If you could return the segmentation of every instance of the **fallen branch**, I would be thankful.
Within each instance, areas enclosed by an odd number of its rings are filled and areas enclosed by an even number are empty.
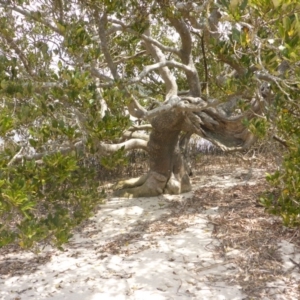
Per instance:
[[[282,139],[275,135],[274,134],[273,139],[277,141],[285,147],[289,149],[289,147],[286,141]]]
[[[62,147],[55,150],[42,152],[43,153],[26,154],[24,153],[26,149],[23,146],[18,153],[12,158],[8,164],[9,167],[20,161],[24,159],[27,160],[39,160],[45,156],[52,155],[58,153],[65,155],[75,150],[76,151],[82,150],[84,146],[83,141],[79,141],[73,145],[66,147]],[[115,152],[122,149],[128,151],[136,149],[140,149],[148,151],[147,145],[148,141],[141,139],[130,139],[130,140],[120,143],[115,144],[111,144],[99,143],[96,147],[100,154],[106,155],[104,154]]]

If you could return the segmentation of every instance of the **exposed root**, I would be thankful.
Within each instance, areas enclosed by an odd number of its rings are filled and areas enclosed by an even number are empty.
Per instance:
[[[131,198],[142,197],[152,197],[157,196],[162,194],[167,181],[167,178],[164,176],[155,172],[149,172],[149,173],[138,178],[133,179],[122,182],[116,185],[122,189],[114,191],[114,196],[121,197]]]
[[[152,197],[157,196],[163,194],[180,194],[191,190],[191,186],[189,178],[186,173],[181,179],[178,173],[176,177],[173,172],[169,180],[164,176],[155,172],[149,172],[149,173],[137,178],[133,178],[128,180],[118,182],[113,189],[115,189],[114,196],[119,197],[133,198],[140,197]]]
[[[143,185],[147,179],[149,175],[150,174],[145,174],[139,177],[133,178],[127,180],[119,181],[115,186],[114,184],[114,189],[117,190],[127,188],[131,188]]]
[[[186,174],[183,175],[182,178],[178,178],[179,176],[179,174],[177,174],[177,177],[173,172],[164,190],[164,194],[171,194],[175,195],[191,191],[191,186],[189,178],[190,177]]]

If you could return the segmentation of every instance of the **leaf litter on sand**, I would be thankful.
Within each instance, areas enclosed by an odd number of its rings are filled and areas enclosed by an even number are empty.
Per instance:
[[[114,204],[106,208],[109,213],[99,221],[92,218],[82,223],[75,232],[83,239],[68,244],[64,260],[78,261],[72,268],[71,280],[78,280],[74,276],[77,266],[89,264],[104,267],[112,258],[134,264],[140,263],[131,261],[149,253],[162,256],[167,249],[161,247],[167,240],[185,236],[199,219],[200,214],[204,223],[208,224],[206,233],[219,243],[205,243],[205,249],[213,259],[202,262],[204,252],[199,251],[199,256],[175,255],[176,251],[190,250],[186,238],[180,249],[173,248],[172,252],[168,253],[166,263],[173,267],[172,276],[176,276],[178,285],[173,296],[179,299],[183,294],[188,297],[188,292],[196,294],[205,290],[198,282],[205,282],[207,289],[215,290],[220,287],[220,295],[225,292],[225,287],[239,285],[247,297],[235,299],[300,299],[299,282],[284,267],[280,247],[280,241],[288,241],[299,247],[299,230],[284,228],[279,218],[266,213],[258,201],[259,195],[268,188],[264,178],[266,166],[241,165],[241,160],[215,157],[211,161],[201,162],[193,178],[194,191],[189,197],[175,196],[169,199],[166,195],[157,200],[156,217],[152,218],[153,210],[151,204],[153,200],[149,199],[149,207],[145,199],[140,202],[123,200],[114,207],[119,210],[112,210]],[[19,274],[28,276],[37,270],[28,268],[28,262],[37,262],[36,267],[41,270],[52,257],[61,255],[54,251],[35,261],[33,258],[11,261],[11,247],[0,250],[3,261],[1,272],[5,279]],[[97,280],[105,282],[109,280],[137,280],[137,270],[128,268],[113,271],[109,269],[101,271]],[[163,286],[157,288],[157,292],[167,295],[169,288]],[[294,271],[299,271],[298,260],[293,258]],[[137,217],[142,208],[146,211],[146,205],[149,212],[149,219],[145,213]],[[107,223],[114,230],[113,234],[105,232]],[[87,278],[94,278],[96,274],[87,273]],[[143,289],[139,287],[137,291],[131,293],[142,293]],[[102,218],[103,212],[100,207],[98,214]],[[219,271],[226,264],[226,272]],[[56,293],[56,291],[49,289],[49,293]],[[151,259],[150,267],[156,260]],[[78,278],[82,279],[84,270]],[[124,213],[121,219],[119,212]],[[212,296],[206,299],[217,299]],[[144,272],[148,271],[144,264]],[[68,282],[67,276],[63,281]],[[90,254],[86,257],[85,252]],[[188,281],[185,276],[189,276]]]
[[[248,296],[247,299],[300,299],[300,281],[298,276],[290,276],[289,271],[283,268],[283,258],[280,249],[280,244],[282,240],[292,242],[300,253],[300,229],[288,229],[283,226],[280,218],[276,216],[268,214],[265,209],[259,202],[259,198],[269,187],[264,177],[259,174],[255,173],[255,169],[251,169],[253,179],[249,182],[250,177],[244,176],[235,176],[236,178],[240,177],[242,181],[236,181],[233,186],[221,188],[212,184],[208,186],[204,186],[196,190],[194,196],[205,208],[214,207],[218,207],[219,214],[208,216],[209,221],[213,226],[213,235],[221,244],[215,248],[217,256],[237,266],[238,273],[224,277],[225,281],[231,284],[239,284]],[[294,261],[299,272],[300,274],[300,266]],[[224,175],[224,168],[218,172]]]

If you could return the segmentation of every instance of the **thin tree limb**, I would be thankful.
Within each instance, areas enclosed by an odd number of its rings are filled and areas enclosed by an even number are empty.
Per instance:
[[[166,46],[154,39],[149,36],[142,34],[141,37],[143,40],[148,42],[159,48],[161,50],[167,52],[173,53],[179,56],[180,55],[180,51],[178,49],[171,47]]]
[[[174,61],[163,61],[161,62],[160,62],[150,65],[144,67],[142,72],[137,76],[136,77],[129,80],[126,82],[129,84],[135,83],[140,81],[149,73],[154,70],[165,67],[173,67],[184,70],[186,73],[190,73],[194,71],[188,66],[184,64]]]
[[[141,125],[135,125],[127,129],[128,131],[132,131],[147,130],[151,130],[152,128],[151,124],[143,124]]]
[[[8,35],[4,36],[2,34],[2,36],[10,46],[16,53],[19,57],[29,75],[33,77],[34,75],[30,66],[27,60],[27,59],[21,50],[17,45],[13,39],[9,36]]]
[[[118,31],[125,31],[129,33],[131,33],[139,37],[145,41],[150,43],[157,47],[161,50],[167,52],[173,53],[179,56],[180,55],[180,51],[176,48],[167,46],[161,43],[147,34],[141,34],[131,29],[131,25],[127,25],[123,22],[114,18],[110,17],[108,17],[108,21],[111,21],[114,25],[110,28],[107,31],[108,34],[114,33]]]
[[[117,71],[117,67],[113,61],[113,60],[109,52],[107,44],[106,32],[107,20],[107,14],[106,12],[102,13],[102,15],[100,18],[100,13],[97,7],[95,5],[94,8],[94,16],[97,26],[98,30],[98,34],[100,39],[101,50],[102,50],[106,61],[109,68],[115,80],[119,80],[119,75]]]
[[[181,39],[180,57],[183,64],[188,67],[189,70],[185,70],[185,72],[190,89],[191,96],[196,97],[201,97],[201,87],[197,71],[194,64],[192,56],[192,40],[191,33],[187,25],[183,19],[173,16],[169,12],[166,13],[167,17],[171,24],[179,34]],[[167,4],[166,1],[158,0],[159,3],[162,9],[166,9],[165,8]]]
[[[37,13],[38,12],[30,11],[26,10],[11,4],[10,1],[5,1],[1,0],[0,3],[1,6],[5,8],[7,8],[19,13],[24,16],[29,18],[42,24],[49,28],[55,32],[61,35],[63,35],[63,32],[58,28],[54,26],[45,20],[45,18],[41,16],[40,18]]]
[[[160,74],[166,85],[166,99],[167,99],[172,96],[177,94],[178,90],[176,80],[173,74],[172,74],[167,66],[163,66],[165,67],[159,67],[159,70]],[[145,41],[145,45],[147,49],[155,60],[160,64],[168,62],[167,61],[165,57],[165,56],[159,48],[147,40],[143,40]],[[146,37],[146,36],[150,37],[150,31],[148,28],[145,32],[144,36]],[[147,66],[143,71],[147,72],[148,74],[148,72],[146,68],[149,67],[149,71],[151,70],[151,66]],[[153,67],[156,65],[152,65]],[[140,74],[141,76],[143,72]],[[155,64],[158,66],[160,65]]]

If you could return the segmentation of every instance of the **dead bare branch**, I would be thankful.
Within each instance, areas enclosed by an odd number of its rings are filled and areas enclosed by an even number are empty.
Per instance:
[[[175,78],[167,66],[161,67],[159,69],[160,74],[166,85],[166,99],[167,99],[172,96],[177,94],[178,90],[177,84]],[[162,52],[160,48],[159,48],[147,39],[144,38],[145,44],[145,45],[147,49],[157,62],[158,64],[162,64],[167,62],[165,56]],[[145,32],[144,37],[150,37],[150,32],[148,28]],[[149,71],[145,69],[143,71],[139,76],[141,76],[144,71],[148,73],[149,72],[151,71],[151,66],[148,67],[150,67]]]
[[[147,141],[140,139],[131,139],[129,140],[121,143],[115,144],[111,144],[99,143],[97,147],[100,153],[104,153],[102,154],[108,153],[112,153],[117,151],[123,149],[126,151],[137,149],[141,149],[145,151],[148,151],[147,145]]]
[[[139,75],[134,78],[133,78],[126,83],[130,84],[135,83],[141,81],[146,75],[152,71],[165,67],[173,67],[184,70],[187,73],[192,73],[193,71],[190,67],[184,64],[180,63],[176,61],[162,61],[151,65],[145,66],[143,70]]]
[[[83,141],[79,141],[73,145],[62,147],[52,151],[46,151],[41,153],[27,154],[25,153],[26,151],[25,147],[22,147],[18,153],[12,158],[8,164],[9,167],[19,162],[24,159],[27,160],[39,160],[46,156],[53,155],[58,153],[65,154],[69,153],[72,151],[79,151],[83,149],[84,145]],[[96,146],[97,149],[100,155],[104,155],[106,154],[115,152],[122,149],[126,151],[137,149],[141,149],[148,152],[147,144],[146,140],[134,138],[124,142],[115,144],[108,144],[100,142]]]

